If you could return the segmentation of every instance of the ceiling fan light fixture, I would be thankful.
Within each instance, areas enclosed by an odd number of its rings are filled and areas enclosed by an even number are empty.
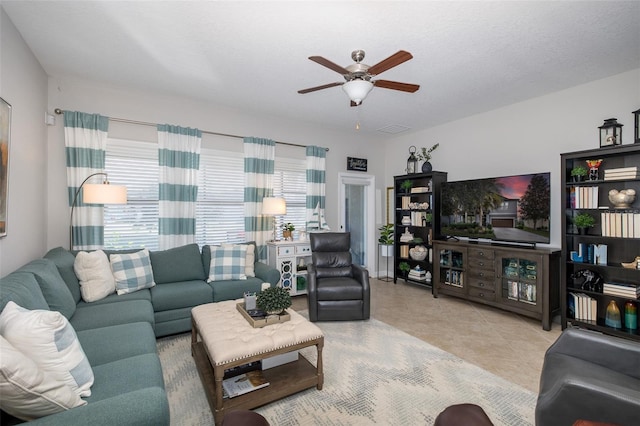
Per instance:
[[[353,79],[343,84],[342,87],[344,91],[355,104],[358,105],[363,101],[372,89],[374,84],[369,81],[358,79]]]

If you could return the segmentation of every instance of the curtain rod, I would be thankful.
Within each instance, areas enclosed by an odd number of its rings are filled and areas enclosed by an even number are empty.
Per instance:
[[[119,118],[109,117],[109,121],[110,120],[123,123],[139,125],[156,127],[158,125],[156,123],[146,122]],[[245,137],[237,135],[215,132],[211,131],[201,130],[202,133],[207,134],[228,137],[233,138],[242,139]],[[279,141],[273,141],[278,144],[296,147],[306,148],[305,145],[291,143]],[[63,110],[59,108],[54,109],[55,114],[59,115],[63,114]],[[325,151],[329,151],[329,148],[325,148]]]

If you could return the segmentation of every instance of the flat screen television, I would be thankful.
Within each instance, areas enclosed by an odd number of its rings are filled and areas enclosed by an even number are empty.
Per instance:
[[[527,245],[546,244],[550,243],[550,172],[447,182],[442,185],[441,212],[441,234],[448,237],[475,239],[484,239],[498,242],[519,243]]]

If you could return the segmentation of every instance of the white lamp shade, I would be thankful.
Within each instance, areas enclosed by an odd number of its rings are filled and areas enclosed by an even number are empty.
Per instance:
[[[127,204],[127,190],[126,186],[106,184],[85,184],[82,189],[83,191],[83,203],[88,204]]]
[[[284,198],[272,197],[264,197],[263,199],[262,214],[275,216],[278,215],[286,215],[286,202]]]
[[[366,97],[373,88],[373,84],[369,81],[357,79],[354,79],[343,84],[342,87],[345,93],[349,96],[350,100],[359,105]]]

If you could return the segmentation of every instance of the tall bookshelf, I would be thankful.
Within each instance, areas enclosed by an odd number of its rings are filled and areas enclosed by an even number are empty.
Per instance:
[[[584,285],[584,278],[574,276],[594,273],[601,277],[606,284],[617,283],[634,289],[640,286],[640,269],[623,267],[621,263],[631,263],[640,253],[640,223],[635,223],[640,217],[640,175],[636,173],[613,173],[614,169],[640,168],[640,143],[561,154],[563,200],[561,284],[562,327],[576,326],[630,339],[640,340],[639,328],[630,329],[625,318],[624,305],[630,300],[635,306],[637,311],[640,306],[638,298],[609,294],[598,286]],[[603,159],[597,174],[579,182],[574,181],[570,171],[578,165],[587,166],[586,160],[596,160]],[[626,208],[617,208],[609,199],[609,191],[633,188],[637,193],[635,201]],[[595,220],[595,224],[584,233],[574,225],[574,218],[581,213],[590,214]],[[621,315],[621,327],[614,327],[606,323],[606,312],[613,300]]]
[[[447,178],[447,172],[432,172],[394,176],[394,191],[395,205],[393,222],[394,226],[394,284],[399,278],[416,285],[431,286],[432,282],[421,276],[415,276],[416,271],[428,272],[432,277],[434,272],[433,265],[434,258],[433,247],[433,240],[441,238],[440,229],[441,187]],[[406,273],[400,269],[401,264],[407,264],[414,273]],[[415,252],[424,248],[426,254],[423,260]],[[403,182],[411,181],[411,187],[403,187]],[[410,240],[406,239],[408,233],[414,237]]]

